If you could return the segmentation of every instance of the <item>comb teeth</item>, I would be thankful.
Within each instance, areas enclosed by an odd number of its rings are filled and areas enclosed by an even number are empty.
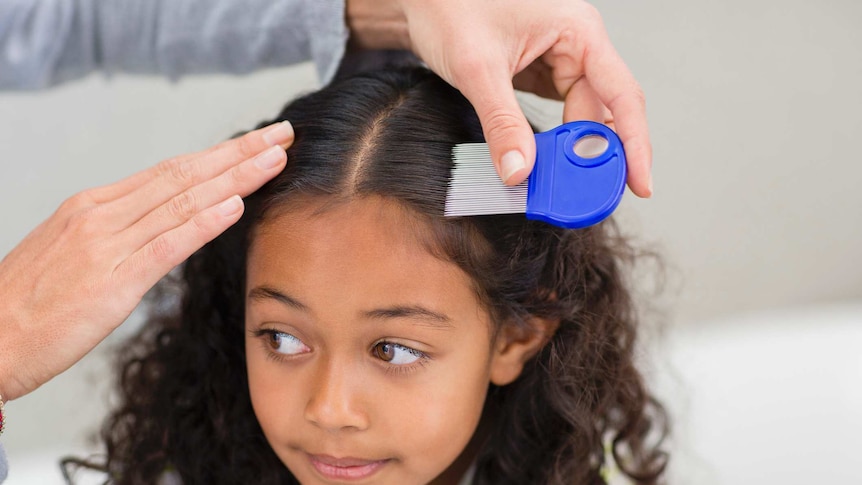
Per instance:
[[[516,186],[506,186],[500,179],[491,160],[487,143],[465,143],[454,146],[452,154],[454,165],[449,183],[444,212],[444,216],[466,216],[519,213],[526,213],[528,187],[526,181]]]

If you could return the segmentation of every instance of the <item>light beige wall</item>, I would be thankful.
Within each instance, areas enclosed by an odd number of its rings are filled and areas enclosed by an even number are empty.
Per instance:
[[[693,322],[741,312],[816,302],[862,298],[862,191],[859,187],[862,176],[859,136],[862,131],[862,28],[862,3],[846,0],[820,2],[767,0],[683,1],[679,0],[625,1],[597,1],[611,36],[647,93],[655,160],[656,197],[649,201],[628,201],[644,235],[663,244],[669,261],[681,274],[676,310],[681,322]]]
[[[671,0],[600,2],[596,1],[615,43],[647,93],[655,157],[656,196],[647,202],[627,195],[619,215],[628,231],[663,250],[670,269],[670,292],[664,305],[678,324],[695,324],[750,311],[829,301],[862,299],[862,192],[858,188],[862,175],[858,143],[862,129],[862,28],[862,3],[848,0],[827,2],[726,0],[719,2]],[[159,79],[118,77],[108,82],[95,76],[45,93],[0,94],[0,253],[5,253],[66,197],[88,186],[110,182],[172,155],[203,148],[276,113],[286,99],[315,87],[313,69],[306,65],[242,78],[216,77],[187,79],[175,85]],[[12,454],[53,443],[60,447],[81,437],[80,426],[92,422],[102,412],[103,361],[93,357],[38,392],[9,405],[10,424],[3,441]],[[63,418],[69,409],[76,423]]]

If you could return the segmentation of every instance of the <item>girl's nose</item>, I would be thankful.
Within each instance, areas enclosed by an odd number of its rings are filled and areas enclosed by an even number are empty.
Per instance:
[[[355,365],[340,365],[330,359],[329,362],[321,362],[315,383],[306,405],[304,415],[305,419],[323,429],[330,431],[365,430],[369,425],[368,417],[360,401],[361,387],[363,383],[361,379],[351,373],[349,369],[356,369]]]

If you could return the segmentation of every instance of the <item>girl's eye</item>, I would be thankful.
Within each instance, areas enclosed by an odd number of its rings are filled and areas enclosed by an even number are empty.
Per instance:
[[[396,365],[402,365],[411,364],[417,361],[423,357],[423,353],[412,348],[389,342],[380,342],[373,347],[372,351],[374,356],[388,363]]]
[[[293,335],[287,333],[272,331],[267,331],[265,337],[268,344],[273,350],[281,354],[288,355],[294,355],[311,351],[303,342]]]

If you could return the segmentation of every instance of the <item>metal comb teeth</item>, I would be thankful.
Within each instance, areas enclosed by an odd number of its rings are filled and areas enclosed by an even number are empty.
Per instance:
[[[501,181],[491,160],[488,145],[484,143],[465,143],[455,145],[452,152],[454,165],[450,178],[444,212],[444,216],[466,216],[519,213],[526,213],[528,185],[527,180],[516,186],[507,186]]]

